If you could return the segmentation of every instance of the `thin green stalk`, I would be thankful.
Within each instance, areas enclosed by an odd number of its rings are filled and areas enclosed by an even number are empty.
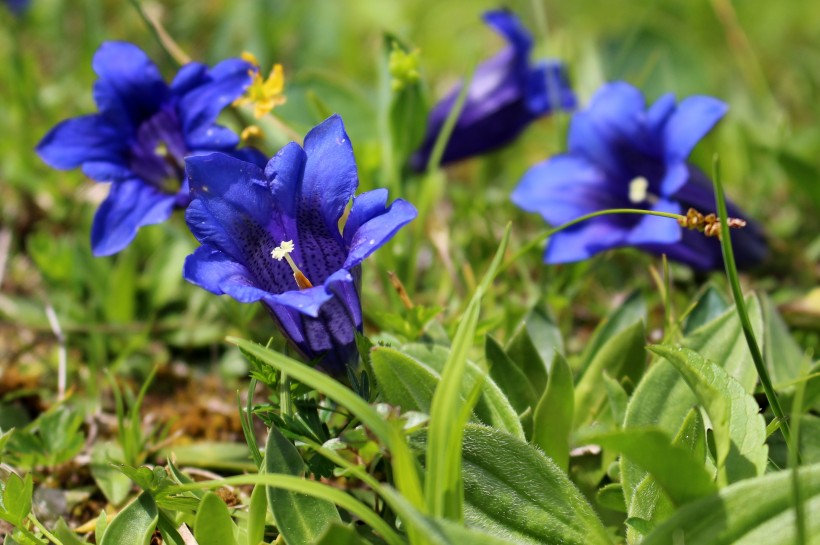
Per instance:
[[[28,518],[40,531],[43,535],[55,545],[62,545],[62,542],[58,538],[48,531],[45,527],[33,514],[29,514]]]
[[[791,410],[791,417],[794,425],[792,437],[793,444],[789,446],[788,464],[792,475],[791,481],[795,512],[796,540],[797,545],[804,545],[808,543],[806,522],[805,499],[801,487],[799,472],[800,461],[798,457],[800,437],[800,417],[804,401],[806,382],[802,382],[796,387]],[[806,373],[808,369],[804,367],[802,373]]]
[[[787,445],[792,449],[789,426],[777,397],[767,370],[749,318],[740,284],[731,242],[727,208],[720,176],[720,165],[719,158],[716,154],[713,159],[713,176],[720,226],[720,239],[726,272],[742,329],[765,394],[771,408],[774,414]]]
[[[185,53],[180,50],[175,51],[172,45],[178,48],[175,43],[171,44],[165,43],[170,37],[164,36],[158,27],[158,24],[147,15],[139,0],[128,0],[138,13],[140,17],[149,29],[157,42],[168,57],[177,68],[178,68],[190,61]]]
[[[557,227],[547,230],[534,238],[517,252],[499,268],[499,273],[504,271],[521,257],[553,235],[568,228],[592,218],[608,215],[623,214],[632,214],[658,216],[677,220],[685,218],[683,215],[642,209],[625,209],[610,209],[602,210],[590,213],[572,220]]]

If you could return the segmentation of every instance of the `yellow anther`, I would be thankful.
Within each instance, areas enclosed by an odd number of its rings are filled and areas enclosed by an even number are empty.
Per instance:
[[[241,55],[242,60],[244,60],[249,63],[256,67],[259,67],[259,63],[257,59],[253,53],[246,51],[244,51]]]
[[[286,101],[284,94],[284,76],[283,69],[281,64],[275,64],[272,69],[270,74],[267,79],[263,79],[258,70],[250,71],[253,79],[246,91],[245,95],[235,100],[233,106],[241,106],[251,104],[254,106],[254,114],[256,118],[260,118],[266,115],[277,106],[284,104]],[[247,62],[251,62],[252,55],[248,54]]]
[[[293,276],[299,288],[303,290],[313,287],[312,283],[307,278],[299,269],[289,255],[295,248],[293,241],[283,241],[282,243],[271,251],[271,256],[280,262],[284,257],[293,271]]]
[[[246,143],[251,140],[256,139],[262,138],[263,134],[261,128],[255,125],[249,125],[242,130],[240,137],[242,142]]]

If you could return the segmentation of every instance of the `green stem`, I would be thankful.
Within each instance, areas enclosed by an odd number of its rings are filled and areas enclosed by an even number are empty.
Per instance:
[[[61,541],[55,536],[46,529],[43,525],[33,514],[29,514],[29,519],[40,531],[46,538],[56,545],[63,545]]]
[[[581,216],[554,228],[548,230],[537,236],[519,250],[506,262],[502,266],[499,272],[505,270],[521,257],[553,235],[568,228],[592,218],[608,215],[623,214],[629,214],[646,215],[662,217],[678,220],[679,219],[685,219],[685,215],[641,209],[635,209],[623,208],[621,209],[607,209],[594,212]]]
[[[157,42],[172,62],[178,68],[187,63],[187,60],[181,58],[180,53],[172,50],[168,45],[157,27],[157,23],[152,20],[145,11],[139,0],[128,0],[138,13],[140,17],[148,27]]]
[[[749,318],[741,288],[731,242],[727,208],[720,178],[719,158],[716,154],[713,159],[713,176],[720,226],[720,238],[726,273],[731,289],[737,313],[759,378],[767,399],[787,445],[792,448],[789,426],[778,400],[767,370]]]

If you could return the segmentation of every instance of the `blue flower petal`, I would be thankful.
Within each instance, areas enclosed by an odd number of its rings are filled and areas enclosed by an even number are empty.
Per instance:
[[[526,211],[539,213],[550,225],[557,226],[594,211],[623,206],[623,197],[612,191],[609,182],[603,172],[582,157],[569,155],[558,155],[529,169],[511,195],[512,202]]]
[[[190,62],[180,68],[172,81],[170,88],[173,95],[180,97],[199,86],[208,82],[209,74],[208,66],[202,63],[196,62]]]
[[[352,269],[392,238],[402,227],[417,217],[417,211],[411,204],[401,199],[396,200],[385,209],[387,190],[375,190],[364,194],[354,200],[348,223],[353,220],[348,231],[348,225],[345,226],[345,238],[348,242],[349,250],[343,268]],[[376,204],[380,200],[380,206]]]
[[[644,117],[644,98],[637,89],[623,82],[616,82],[605,85],[595,93],[587,110],[575,114],[571,122],[568,139],[568,148],[571,153],[581,155],[605,169],[610,176],[622,176],[626,169],[622,159],[618,153],[618,142],[640,142],[643,129],[642,121]]]
[[[294,289],[296,285],[290,267],[284,262],[275,260],[271,255],[271,251],[290,237],[283,231],[281,215],[277,213],[275,202],[262,172],[257,166],[220,153],[186,159],[186,167],[193,199],[186,211],[186,221],[193,234],[200,242],[214,247],[245,266],[250,272],[256,284],[271,293],[279,293]],[[302,257],[297,243],[297,250],[293,255],[294,260],[301,265]],[[314,281],[327,276],[312,276],[304,269],[305,274]]]
[[[164,193],[140,180],[129,180],[111,184],[110,192],[106,200],[102,203],[95,216],[91,233],[91,242],[94,255],[103,256],[114,254],[126,247],[136,235],[139,227],[159,223],[168,219],[174,207],[176,196]]]
[[[94,86],[94,97],[100,111],[106,117],[121,126],[135,127],[155,113],[169,98],[169,90],[157,67],[143,51],[133,44],[124,42],[104,42],[93,57],[92,65],[99,78]]]
[[[552,60],[540,63],[529,73],[526,100],[528,109],[536,116],[544,115],[556,109],[569,110],[574,109],[577,104],[577,99],[570,85],[566,67],[562,62]]]
[[[728,111],[728,106],[720,100],[706,96],[694,96],[685,99],[679,104],[675,112],[670,117],[664,127],[665,158],[667,162],[680,161],[687,159],[695,145],[701,140]]]
[[[213,125],[220,112],[242,94],[252,80],[249,72],[253,68],[249,63],[235,58],[218,63],[210,72],[207,83],[200,85],[184,95],[180,100],[179,107],[183,129],[187,136],[186,140],[191,148],[209,148],[216,149],[235,146],[239,139],[234,133]]]
[[[186,280],[211,292],[218,295],[226,294],[243,303],[251,303],[259,301],[270,294],[256,287],[251,273],[243,266],[222,252],[206,244],[196,249],[193,253],[186,258],[183,270],[183,276]]]
[[[549,238],[547,244],[544,255],[544,261],[548,264],[556,264],[573,262],[586,259],[602,251],[621,246],[628,235],[628,231],[605,218],[592,220],[558,233]]]
[[[532,38],[529,32],[519,19],[513,12],[505,10],[496,10],[485,12],[482,17],[487,24],[505,38],[515,50],[516,55],[526,61],[532,46]]]
[[[338,231],[338,222],[358,186],[358,175],[353,150],[341,118],[335,114],[311,130],[305,137],[304,148],[307,158],[299,194],[300,201],[299,206],[300,210],[307,210],[319,203],[323,220],[330,231]]]
[[[48,132],[38,145],[36,150],[40,157],[51,167],[62,170],[75,168],[88,161],[101,162],[125,163],[124,157],[127,149],[121,132],[107,120],[101,116],[95,114],[70,119],[60,123]],[[107,181],[104,179],[94,178],[100,181]]]
[[[135,175],[129,167],[123,164],[105,161],[91,161],[82,163],[82,170],[85,175],[94,180],[104,182],[121,181],[135,178]]]

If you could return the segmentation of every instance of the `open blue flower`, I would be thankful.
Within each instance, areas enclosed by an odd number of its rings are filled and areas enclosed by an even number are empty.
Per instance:
[[[236,150],[239,138],[231,131],[214,123],[223,108],[241,95],[251,80],[251,64],[234,58],[220,63],[210,69],[201,63],[189,63],[182,68],[170,85],[165,83],[156,65],[135,45],[122,42],[107,42],[102,44],[93,59],[93,67],[99,78],[94,86],[94,97],[100,112],[67,120],[54,127],[36,147],[40,157],[53,168],[70,169],[82,166],[83,172],[95,181],[112,182],[110,193],[96,213],[91,236],[94,255],[110,255],[123,249],[132,241],[141,226],[162,222],[168,218],[174,209],[188,206],[189,194],[184,175],[184,158],[192,154],[216,151],[232,152],[249,160],[258,160],[259,153],[251,149]]]
[[[551,112],[556,108],[571,109],[575,107],[576,98],[569,84],[565,67],[559,61],[546,61],[530,66],[529,55],[533,44],[531,36],[513,13],[504,10],[487,12],[483,17],[486,23],[508,41],[509,45],[475,70],[463,107],[443,153],[441,163],[445,164],[490,151],[512,142],[532,121]],[[425,169],[438,136],[461,91],[459,84],[440,102],[430,112],[425,140],[410,160],[412,169],[420,171]]]
[[[511,195],[513,202],[526,211],[539,213],[548,223],[556,226],[595,211],[613,208],[642,208],[673,213],[685,213],[690,206],[705,214],[716,210],[711,183],[707,176],[687,160],[693,148],[727,112],[727,106],[715,98],[704,96],[689,97],[677,104],[673,94],[664,95],[647,110],[641,92],[623,81],[605,85],[594,95],[588,108],[573,115],[569,132],[568,152],[551,158],[531,168]],[[550,237],[545,254],[545,262],[554,264],[582,260],[607,249],[632,246],[671,258],[702,270],[721,268],[723,263],[719,241],[694,231],[685,231],[673,220],[654,216],[616,215],[591,219]],[[739,266],[749,266],[763,259],[768,251],[760,227],[750,221],[745,228],[732,233],[733,246]],[[728,203],[730,217],[745,218],[733,203]]]
[[[202,245],[185,261],[184,277],[190,282],[216,294],[226,294],[243,303],[261,302],[268,308],[286,337],[307,359],[321,358],[320,367],[332,373],[340,373],[356,358],[355,331],[363,329],[360,299],[360,263],[417,215],[414,206],[399,198],[387,207],[387,190],[378,188],[355,197],[342,231],[338,225],[359,183],[353,151],[340,117],[334,115],[307,133],[303,149],[294,142],[286,146],[263,168],[220,153],[187,158],[186,165],[193,199],[186,212],[187,224]]]

